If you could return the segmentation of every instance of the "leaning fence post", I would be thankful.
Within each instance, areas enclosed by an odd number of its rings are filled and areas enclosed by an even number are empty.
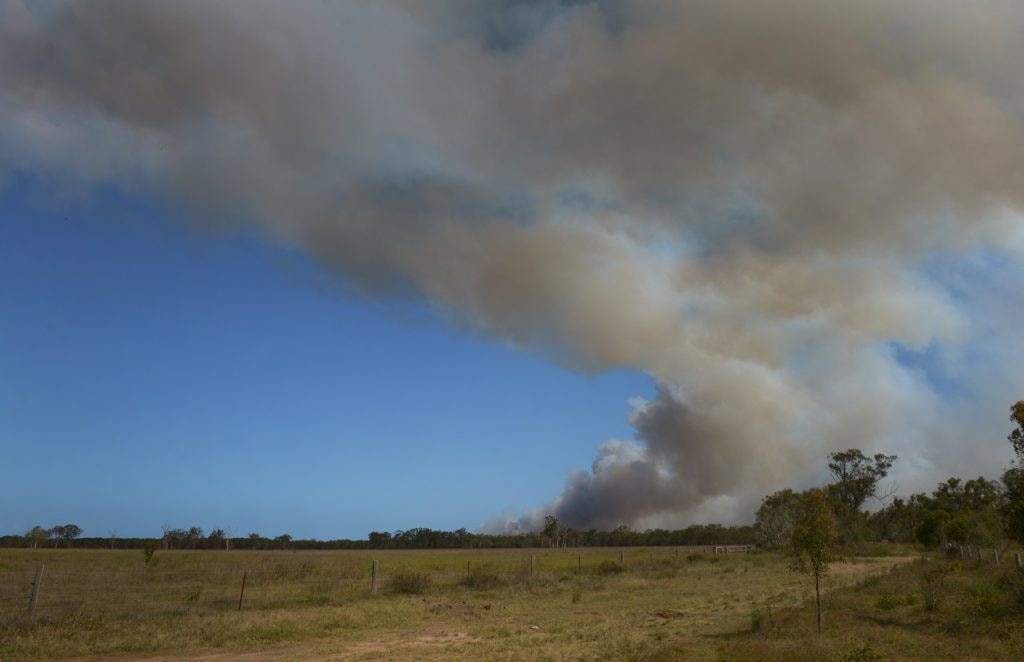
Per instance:
[[[993,558],[995,565],[998,565],[1000,561],[998,549],[994,548],[993,549]]]
[[[36,607],[38,601],[43,573],[44,569],[44,565],[40,563],[37,567],[33,583],[29,606],[29,614],[33,613]]]
[[[240,611],[242,607],[246,582],[247,575],[247,571],[243,571],[243,576],[242,581],[237,610]]]
[[[371,578],[371,594],[377,594],[378,565],[378,561],[373,559],[372,563]]]

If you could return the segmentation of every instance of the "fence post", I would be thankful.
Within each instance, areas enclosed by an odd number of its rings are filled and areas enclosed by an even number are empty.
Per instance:
[[[624,551],[622,550],[620,550],[620,559],[619,561],[620,565],[624,565]]]
[[[371,594],[377,594],[378,565],[378,561],[373,559],[372,563],[371,578]]]
[[[961,558],[961,562],[966,560],[966,554],[963,545],[960,545],[959,548]]]
[[[1021,553],[1017,552],[1016,554],[1015,552],[1015,561],[1017,570],[1021,570],[1024,569],[1024,565],[1022,565],[1022,560]]]
[[[44,569],[44,565],[40,563],[37,567],[33,583],[29,606],[29,614],[33,613],[36,607],[38,601],[43,573]]]
[[[998,549],[994,548],[993,549],[993,558],[995,565],[999,565],[1000,560],[999,555]]]
[[[240,593],[238,604],[238,611],[240,611],[242,607],[246,582],[247,575],[247,571],[243,571],[243,575]]]
[[[582,564],[581,555],[578,555],[578,574],[582,574]]]
[[[531,555],[530,574],[531,578],[535,578],[537,573],[536,568],[536,562],[537,558],[535,554]]]

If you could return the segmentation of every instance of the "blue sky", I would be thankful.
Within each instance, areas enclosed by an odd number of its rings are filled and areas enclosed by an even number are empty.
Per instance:
[[[156,533],[162,524],[323,537],[362,536],[371,528],[540,526],[549,511],[575,529],[749,522],[764,494],[823,483],[828,452],[853,448],[901,456],[891,475],[905,493],[930,489],[951,475],[996,476],[1008,463],[1007,407],[1023,395],[1024,117],[1017,84],[1024,43],[1008,26],[1022,24],[1024,5],[1010,0],[974,5],[915,0],[866,6],[862,3],[654,3],[643,0],[458,3],[156,0],[101,4],[0,2],[0,278],[0,441],[5,452],[0,531],[74,520],[89,533]]]
[[[253,532],[324,538],[360,538],[370,531],[420,527],[473,529],[505,509],[542,505],[561,488],[571,467],[588,468],[595,445],[612,436],[630,438],[628,398],[652,393],[651,379],[628,370],[586,376],[447,328],[422,302],[379,302],[346,294],[343,282],[299,253],[272,246],[249,234],[207,234],[108,188],[73,204],[49,205],[34,196],[31,175],[10,181],[0,196],[0,324],[0,432],[5,450],[0,479],[0,530],[15,534],[36,524],[78,523],[88,535],[157,535],[161,525],[230,528],[237,536]]]

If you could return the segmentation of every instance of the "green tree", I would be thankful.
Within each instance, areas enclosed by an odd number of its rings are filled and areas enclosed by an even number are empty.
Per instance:
[[[805,494],[802,515],[793,527],[791,547],[794,558],[793,568],[814,578],[816,602],[817,630],[821,633],[821,605],[820,594],[822,578],[827,574],[830,564],[838,558],[837,546],[839,539],[838,524],[824,490],[814,489]]]
[[[1015,423],[1017,427],[1009,434],[1008,438],[1014,450],[1018,462],[1024,461],[1024,400],[1015,403],[1011,408],[1011,422]]]
[[[211,531],[207,537],[207,543],[210,549],[220,549],[222,546],[226,548],[229,546],[227,533],[222,529],[218,528]]]
[[[922,544],[929,547],[936,547],[945,540],[947,535],[946,528],[946,524],[950,519],[950,515],[947,511],[939,509],[927,511],[922,520],[915,530],[915,538]]]
[[[890,503],[868,517],[868,525],[874,539],[895,542],[913,542],[916,538],[916,530],[923,518],[924,512],[921,499],[926,497],[922,494],[915,494],[906,499],[897,497]]]
[[[1008,438],[1015,452],[1015,458],[1010,467],[1002,476],[1005,500],[1003,506],[1003,515],[1005,519],[1006,530],[1009,536],[1019,541],[1024,541],[1024,400],[1015,403],[1011,408],[1010,420],[1016,427],[1009,433]]]
[[[828,466],[836,481],[830,488],[841,502],[854,511],[860,511],[865,501],[870,497],[877,497],[877,485],[885,476],[898,458],[894,455],[875,454],[872,458],[868,458],[858,449],[849,449],[845,451],[829,453]]]
[[[67,546],[75,538],[81,535],[82,529],[74,524],[66,524],[64,525],[56,525],[49,530],[49,535],[54,541],[54,546],[60,546],[61,542]]]

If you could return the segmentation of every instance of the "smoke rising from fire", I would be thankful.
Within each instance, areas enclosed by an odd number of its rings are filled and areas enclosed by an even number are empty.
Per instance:
[[[40,170],[65,187],[109,183],[162,200],[206,223],[253,223],[274,239],[299,247],[372,296],[423,296],[455,325],[585,371],[627,366],[647,372],[659,385],[655,401],[636,403],[632,418],[639,439],[606,441],[590,471],[573,473],[561,497],[521,519],[529,527],[548,511],[574,527],[677,524],[700,518],[745,519],[765,491],[817,479],[826,451],[851,447],[899,453],[902,484],[910,487],[966,470],[991,471],[1005,463],[1005,406],[1021,396],[1023,296],[1007,283],[1024,274],[1024,86],[1019,84],[1024,8],[1013,0],[820,3],[812,0],[712,1],[227,3],[106,1],[31,5],[4,0],[0,13],[0,171]]]

